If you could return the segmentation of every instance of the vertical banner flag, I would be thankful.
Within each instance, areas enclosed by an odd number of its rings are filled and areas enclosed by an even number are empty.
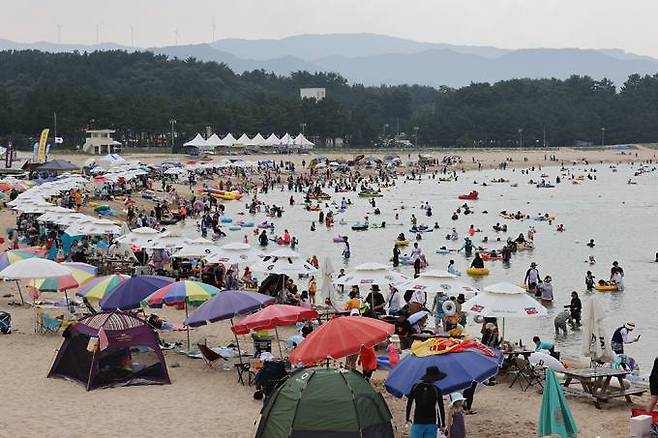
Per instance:
[[[39,145],[37,156],[37,161],[40,162],[45,162],[46,160],[46,146],[49,134],[49,128],[44,128],[46,129],[43,129],[40,136]]]

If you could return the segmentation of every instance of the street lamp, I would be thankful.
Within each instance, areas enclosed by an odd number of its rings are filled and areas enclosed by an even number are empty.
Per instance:
[[[415,146],[418,147],[418,133],[420,128],[418,126],[414,126],[413,129],[415,133]]]
[[[174,144],[174,127],[177,122],[176,120],[172,118],[172,119],[169,120],[171,129],[171,144],[172,152],[173,154]]]
[[[605,144],[605,133],[606,129],[607,128],[603,127],[601,129],[601,146],[603,147]]]
[[[306,126],[308,124],[304,123],[300,123],[300,127],[302,135],[304,135]]]

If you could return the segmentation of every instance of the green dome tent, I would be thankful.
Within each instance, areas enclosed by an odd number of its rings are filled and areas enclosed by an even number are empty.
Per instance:
[[[391,422],[391,414],[382,396],[372,388],[359,373],[342,369],[322,368],[306,368],[298,371],[291,375],[286,382],[274,391],[263,408],[256,438],[325,438],[329,437],[352,438],[393,438],[394,434]]]

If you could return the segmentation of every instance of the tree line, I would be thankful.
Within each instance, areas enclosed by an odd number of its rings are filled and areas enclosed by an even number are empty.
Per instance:
[[[285,77],[259,70],[236,74],[225,65],[212,62],[201,62],[193,58],[181,60],[145,52],[46,53],[37,51],[2,51],[0,55],[0,145],[12,140],[18,147],[29,148],[43,127],[53,128],[53,113],[57,113],[57,135],[63,137],[67,145],[82,144],[86,128],[111,128],[117,130],[116,138],[130,146],[170,146],[172,119],[176,145],[182,143],[208,127],[219,134],[296,133],[302,130],[319,144],[331,144],[332,139],[341,138],[352,147],[374,146],[399,132],[409,134],[412,141],[427,147],[482,146],[544,146],[573,145],[583,141],[599,145],[603,135],[606,144],[656,142],[658,138],[658,74],[651,76],[632,75],[618,87],[607,79],[595,80],[587,76],[573,76],[567,79],[515,79],[492,83],[475,83],[458,89],[408,85],[370,87],[349,83],[337,73],[297,72]],[[324,87],[328,96],[320,101],[299,98],[299,88]]]

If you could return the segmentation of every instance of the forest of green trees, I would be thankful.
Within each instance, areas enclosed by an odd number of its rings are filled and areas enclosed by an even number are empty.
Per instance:
[[[172,60],[149,53],[104,52],[51,54],[34,51],[0,51],[0,146],[11,140],[19,147],[29,147],[42,128],[53,127],[53,113],[57,112],[57,133],[70,145],[83,143],[86,127],[117,129],[116,138],[131,146],[170,145],[170,120],[175,119],[176,142],[181,144],[209,125],[217,134],[298,133],[302,124],[306,135],[322,144],[333,138],[344,138],[347,144],[356,147],[375,145],[383,134],[392,135],[398,130],[411,134],[418,132],[418,145],[432,147],[473,146],[518,146],[521,136],[525,146],[542,145],[545,133],[548,146],[571,145],[581,141],[599,144],[603,127],[607,144],[658,141],[658,75],[646,76],[633,75],[617,87],[609,81],[576,76],[566,79],[513,79],[492,84],[480,83],[457,89],[407,85],[372,87],[349,83],[338,74],[298,72],[284,78],[258,70],[237,75],[224,65],[189,60]],[[319,102],[299,99],[300,87],[326,87],[327,98]]]

